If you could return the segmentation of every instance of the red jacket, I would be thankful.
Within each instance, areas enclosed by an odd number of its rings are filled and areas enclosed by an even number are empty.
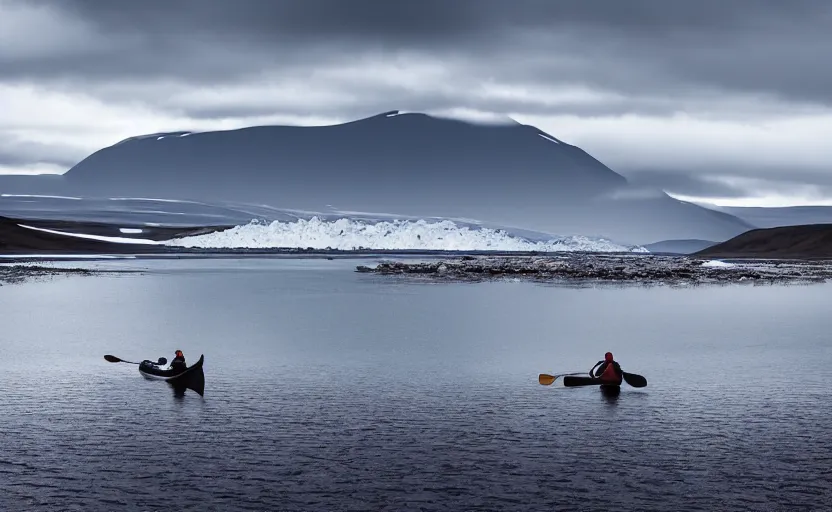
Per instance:
[[[613,361],[609,363],[605,361],[599,361],[590,372],[590,376],[598,378],[602,380],[620,384],[623,378],[623,372],[620,366],[617,362]],[[593,373],[593,372],[597,366],[597,370],[593,376]]]

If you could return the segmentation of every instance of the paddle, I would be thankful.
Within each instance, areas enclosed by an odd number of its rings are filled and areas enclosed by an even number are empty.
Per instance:
[[[130,364],[139,364],[141,363],[137,363],[123,360],[117,357],[110,355],[105,355],[104,358],[109,362],[115,363],[120,362],[122,362]]]
[[[624,381],[631,386],[637,388],[647,387],[647,382],[646,378],[638,374],[622,372]],[[572,376],[585,375],[587,372],[581,372],[579,373],[567,373],[554,375],[544,374],[539,374],[539,383],[542,385],[551,385],[559,378],[565,376]]]
[[[122,362],[132,364],[142,364],[123,360],[117,357],[110,355],[105,355],[104,357],[107,361],[115,363],[118,362]],[[167,359],[161,356],[155,364],[159,366],[163,366],[167,363]]]
[[[567,373],[554,375],[544,374],[539,374],[539,383],[542,385],[550,385],[554,383],[559,377],[577,375],[583,375],[587,372],[582,372],[578,373],[576,372],[574,373]]]
[[[646,378],[640,375],[626,372],[622,372],[624,381],[626,381],[630,386],[638,388],[645,387],[647,386],[647,382]]]

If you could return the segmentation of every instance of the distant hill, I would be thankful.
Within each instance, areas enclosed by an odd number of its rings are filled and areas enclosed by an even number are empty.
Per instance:
[[[725,242],[714,245],[696,253],[695,256],[718,258],[765,258],[788,259],[823,259],[832,258],[832,224],[815,224],[813,225],[790,226],[751,230]]]
[[[794,207],[719,207],[720,211],[736,216],[760,228],[801,225],[832,223],[832,206],[798,206]]]
[[[705,249],[706,248],[717,244],[717,242],[705,240],[666,240],[660,242],[644,245],[645,248],[652,253],[685,254],[691,254]]]
[[[725,240],[755,227],[737,217],[673,199],[665,194],[634,189],[626,179],[583,151],[531,126],[514,123],[484,125],[417,114],[401,114],[395,111],[347,123],[329,126],[264,126],[202,133],[174,132],[133,137],[94,153],[70,169],[60,180],[48,183],[48,193],[84,196],[119,196],[240,202],[315,211],[332,209],[428,217],[468,218],[499,225],[562,235],[603,236],[622,243],[642,244],[671,239]],[[34,179],[12,185],[15,193],[34,193]]]

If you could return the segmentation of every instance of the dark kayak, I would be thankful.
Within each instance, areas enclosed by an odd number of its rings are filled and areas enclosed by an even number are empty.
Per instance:
[[[605,382],[598,378],[577,376],[566,376],[564,379],[564,385],[570,387],[594,385],[612,386],[616,386],[620,387],[621,383],[615,383]],[[647,379],[644,377],[638,374],[623,372],[622,376],[624,382],[633,387],[638,388],[642,388],[647,386]]]
[[[596,378],[580,376],[565,376],[563,379],[564,386],[568,387],[591,386],[599,386],[602,391],[606,393],[612,393],[614,394],[620,392],[620,383],[611,382]]]
[[[193,390],[201,396],[204,394],[204,375],[203,371],[204,355],[201,355],[200,359],[193,365],[182,371],[178,371],[160,368],[156,363],[148,360],[143,361],[139,366],[139,372],[146,378],[152,380],[164,380],[178,391],[183,392],[187,389]]]

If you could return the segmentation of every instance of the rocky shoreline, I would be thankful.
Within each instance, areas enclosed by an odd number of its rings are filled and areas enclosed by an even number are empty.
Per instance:
[[[57,277],[72,276],[89,276],[103,274],[134,272],[129,270],[96,270],[80,268],[62,268],[37,265],[18,264],[16,265],[0,265],[0,286],[14,284],[18,284],[34,280],[43,280]]]
[[[723,284],[740,283],[753,284],[820,283],[832,278],[832,262],[757,260],[726,262],[680,256],[577,254],[566,255],[515,257],[480,257],[468,256],[424,262],[384,261],[373,267],[361,265],[356,267],[356,272],[405,277],[433,281],[462,282],[476,282],[504,279],[519,279],[539,282],[588,284],[592,283],[683,286],[705,284]]]

